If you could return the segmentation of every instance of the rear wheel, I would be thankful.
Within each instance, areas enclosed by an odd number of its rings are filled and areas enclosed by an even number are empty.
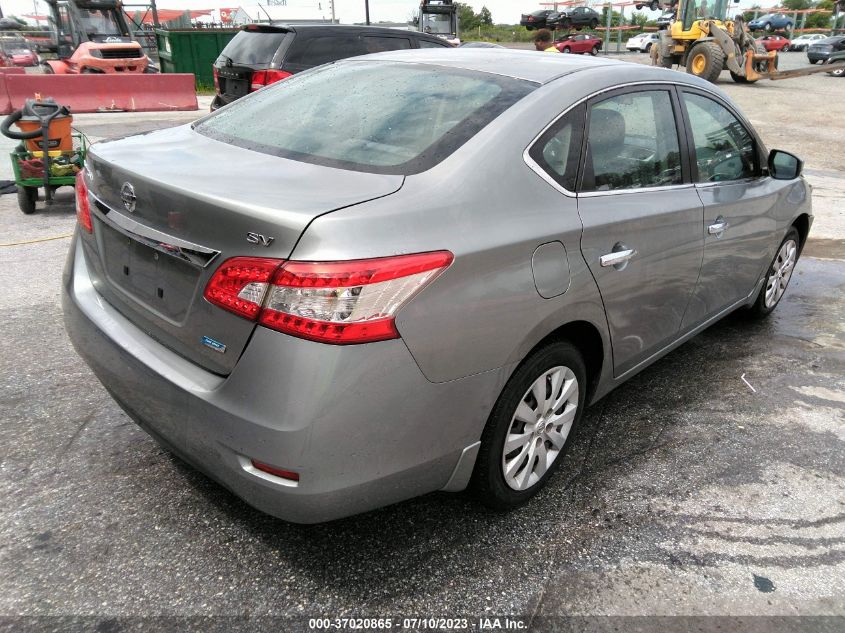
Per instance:
[[[724,67],[725,55],[723,50],[718,44],[709,41],[699,43],[692,47],[688,54],[686,68],[687,72],[694,75],[715,83]]]
[[[490,507],[503,510],[514,508],[524,503],[540,490],[558,466],[569,445],[570,433],[582,416],[586,392],[586,371],[582,356],[574,346],[562,340],[548,345],[534,352],[510,378],[496,403],[483,433],[473,476],[472,487],[481,501]]]
[[[44,74],[55,74],[53,69],[51,65],[45,62],[44,62],[40,64],[41,73]]]
[[[595,18],[593,18],[590,23],[590,28],[595,30],[598,25],[598,20]]]
[[[36,204],[38,197],[38,188],[17,185],[17,194],[19,207],[22,213],[29,215],[34,213],[36,210]]]
[[[818,61],[819,60],[815,60],[811,59],[809,60],[808,60],[811,65],[815,65]]]
[[[597,56],[599,51],[599,47],[600,46],[596,45],[591,49],[590,54],[593,56]]]

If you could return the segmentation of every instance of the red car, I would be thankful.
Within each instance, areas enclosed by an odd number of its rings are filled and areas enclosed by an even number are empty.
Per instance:
[[[557,40],[554,44],[559,51],[563,53],[589,53],[592,55],[597,55],[602,46],[602,40],[591,34],[577,34],[563,37]]]
[[[791,44],[790,40],[780,35],[769,35],[762,38],[757,39],[765,48],[766,52],[775,51],[786,51]]]

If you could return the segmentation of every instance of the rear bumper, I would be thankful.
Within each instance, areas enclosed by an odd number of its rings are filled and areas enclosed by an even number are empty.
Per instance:
[[[831,52],[820,52],[808,51],[807,53],[809,61],[825,61],[831,56]]]
[[[457,468],[463,450],[477,441],[503,382],[502,371],[489,372],[448,383],[434,384],[425,379],[401,339],[360,346],[331,346],[306,341],[258,327],[233,372],[225,378],[206,371],[151,339],[108,304],[92,286],[83,254],[75,237],[67,262],[63,284],[64,323],[74,346],[122,408],[156,440],[260,510],[291,522],[316,523],[354,514],[444,488],[455,490],[466,485],[470,470],[464,462]],[[257,472],[250,464],[250,458],[299,473],[301,481],[294,483]],[[460,471],[461,482],[451,476]]]

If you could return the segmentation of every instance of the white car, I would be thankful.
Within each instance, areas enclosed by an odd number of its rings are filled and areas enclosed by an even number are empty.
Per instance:
[[[806,51],[809,46],[814,42],[823,39],[828,36],[818,33],[813,34],[807,34],[794,38],[788,48],[791,51]]]
[[[632,51],[649,52],[653,44],[659,40],[659,35],[656,33],[643,33],[629,39],[626,44],[626,49]]]

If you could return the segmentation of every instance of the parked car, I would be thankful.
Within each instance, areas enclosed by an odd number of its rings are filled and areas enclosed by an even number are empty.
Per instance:
[[[4,66],[34,67],[39,65],[40,61],[39,57],[32,49],[29,43],[22,37],[2,37],[0,40],[0,63]]]
[[[833,53],[845,50],[845,36],[833,36],[811,43],[807,50],[808,61],[812,64],[819,62],[826,62]]]
[[[637,10],[641,10],[644,8],[654,11],[658,10],[661,6],[659,0],[652,0],[649,2],[645,2],[635,3],[635,7]]]
[[[757,38],[757,42],[763,45],[763,46],[767,52],[776,51],[786,51],[790,44],[790,40],[780,35],[769,35],[761,38]]]
[[[791,30],[793,25],[792,17],[782,14],[767,14],[750,21],[748,24],[749,29],[753,31],[760,30],[770,31],[777,30]]]
[[[77,181],[77,223],[63,278],[63,318],[72,343],[121,407],[159,442],[262,511],[296,522],[326,521],[434,491],[471,489],[485,503],[504,510],[529,501],[559,466],[586,407],[725,315],[742,307],[758,318],[773,312],[784,294],[812,224],[811,195],[798,157],[767,149],[749,121],[718,87],[689,74],[616,60],[595,59],[588,74],[572,55],[541,56],[526,50],[396,51],[324,65],[257,92],[191,124],[93,144]],[[105,470],[126,462],[125,450],[101,452]]]
[[[525,27],[528,31],[538,29],[547,28],[547,18],[554,11],[548,10],[539,10],[528,14],[522,14],[521,16],[520,25]]]
[[[626,49],[630,51],[649,52],[652,46],[659,41],[660,37],[658,33],[642,33],[629,39],[626,44]]]
[[[676,18],[676,10],[672,9],[668,9],[663,12],[657,19],[656,24],[659,30],[669,28]]]
[[[820,40],[825,39],[827,35],[816,33],[814,34],[805,34],[795,38],[791,42],[789,49],[791,51],[806,51],[810,44]]]
[[[561,53],[588,53],[594,56],[601,50],[603,43],[601,39],[593,35],[587,34],[576,34],[562,37],[555,41],[555,46]]]
[[[459,45],[462,48],[504,48],[503,46],[491,42],[477,41],[472,41],[468,42],[464,42]]]
[[[594,10],[587,7],[576,7],[554,12],[548,16],[547,21],[548,28],[561,29],[569,29],[573,28],[580,30],[585,27],[595,29],[598,25],[600,21],[601,15]]]
[[[318,65],[345,58],[383,51],[435,47],[453,47],[450,43],[439,37],[419,32],[377,27],[329,25],[274,25],[250,24],[242,28],[224,48],[213,65],[215,93],[211,106],[213,110],[266,86]]]

